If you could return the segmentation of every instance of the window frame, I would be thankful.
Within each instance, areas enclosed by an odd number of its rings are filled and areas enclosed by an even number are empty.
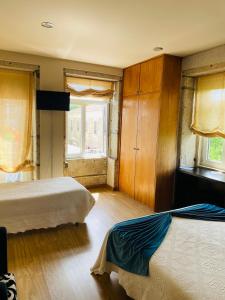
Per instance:
[[[223,147],[223,157],[222,155],[223,160],[220,162],[221,161],[217,161],[209,160],[208,158],[209,140],[209,138],[200,136],[197,136],[197,165],[201,167],[205,167],[213,170],[225,172],[225,140],[224,138]]]
[[[67,152],[68,146],[67,148],[68,142],[67,138],[68,136],[68,113],[70,112],[66,112],[65,129],[66,134],[65,141],[65,156],[66,160],[85,159],[87,159],[104,158],[108,156],[109,140],[108,134],[109,124],[109,100],[102,100],[84,99],[80,99],[76,97],[70,97],[70,102],[81,106],[81,152],[76,154],[70,155],[69,156]],[[89,154],[85,153],[85,136],[86,130],[85,132],[86,126],[86,109],[85,109],[88,105],[89,104],[94,104],[98,105],[105,106],[105,113],[104,115],[106,119],[103,126],[105,127],[104,129],[105,133],[102,137],[106,140],[102,142],[104,147],[104,153],[103,154],[97,153],[96,154],[92,153]]]

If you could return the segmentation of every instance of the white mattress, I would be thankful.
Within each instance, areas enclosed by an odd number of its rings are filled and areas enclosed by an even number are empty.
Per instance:
[[[91,271],[97,274],[102,274],[105,272],[117,271],[118,275],[119,281],[131,298],[139,300],[221,300],[225,299],[225,222],[202,221],[189,219],[177,218],[174,217],[166,237],[158,249],[150,260],[150,276],[146,277],[127,272],[106,261],[106,250],[107,235],[97,260]]]
[[[46,179],[28,182],[12,183],[0,184],[0,226],[5,226],[9,233],[23,232],[27,230],[51,227],[54,227],[61,224],[82,222],[95,203],[91,193],[71,177],[60,177],[58,178]]]

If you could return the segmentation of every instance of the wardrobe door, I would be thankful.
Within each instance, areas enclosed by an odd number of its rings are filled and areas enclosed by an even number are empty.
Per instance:
[[[137,95],[139,90],[139,86],[140,68],[140,64],[138,64],[133,66],[132,66],[125,69],[124,72],[123,92],[123,96]]]
[[[163,70],[163,64],[164,56],[159,56],[161,57],[154,58],[145,62],[141,63],[140,74],[140,93],[142,94],[147,93],[160,91],[161,87],[162,78]]]
[[[146,204],[152,208],[154,208],[155,190],[156,158],[157,152],[157,144],[158,130],[159,120],[160,102],[160,98],[159,93],[148,93],[150,94],[139,95],[139,106],[137,140],[136,170],[135,173],[135,199]]]
[[[120,166],[119,185],[119,189],[134,198],[134,188],[135,166],[135,158],[136,152],[134,148],[136,148],[137,125],[138,105],[138,96],[129,96],[123,98],[122,117],[121,139],[120,154]]]

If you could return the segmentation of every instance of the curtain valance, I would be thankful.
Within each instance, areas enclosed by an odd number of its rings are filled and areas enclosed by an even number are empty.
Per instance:
[[[191,127],[192,131],[202,136],[210,137],[214,137],[219,136],[225,138],[225,72],[206,76],[199,77],[197,80],[197,83],[193,114],[193,119]]]
[[[70,92],[71,96],[78,97],[87,97],[85,98],[100,97],[106,99],[111,99],[113,95],[114,91],[113,86],[113,82],[100,80],[91,79],[74,77],[66,77],[66,90]]]

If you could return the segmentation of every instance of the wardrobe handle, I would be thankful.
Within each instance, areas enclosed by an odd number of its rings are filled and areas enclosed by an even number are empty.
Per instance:
[[[141,149],[135,147],[132,149],[136,150],[140,150]]]

